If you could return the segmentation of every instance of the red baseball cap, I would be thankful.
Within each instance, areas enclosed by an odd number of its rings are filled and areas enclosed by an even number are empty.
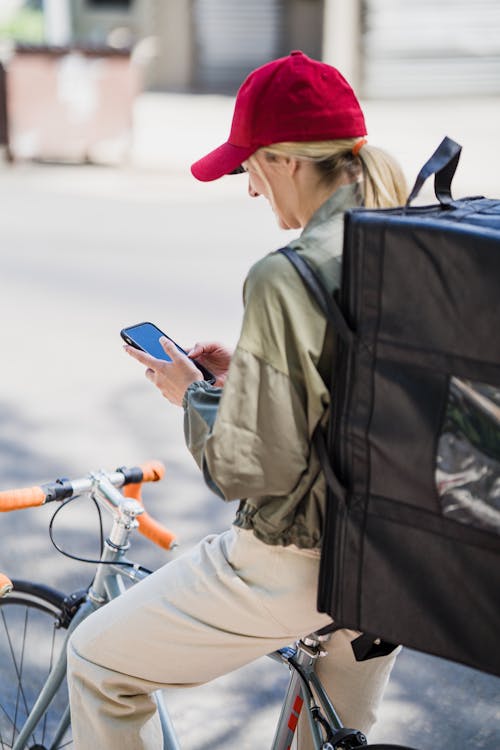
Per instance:
[[[327,64],[311,59],[300,51],[293,51],[290,55],[269,62],[250,73],[241,86],[237,94],[230,134],[228,141],[193,164],[190,169],[194,177],[202,181],[214,180],[234,171],[259,148],[284,141],[296,142],[330,140],[363,136],[367,133],[363,113],[353,90],[337,69]]]

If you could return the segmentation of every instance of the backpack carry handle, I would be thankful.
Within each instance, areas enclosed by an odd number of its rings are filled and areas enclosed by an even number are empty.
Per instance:
[[[417,176],[415,183],[406,203],[406,208],[408,208],[413,200],[419,193],[422,186],[428,177],[435,174],[434,186],[435,194],[441,205],[448,205],[452,202],[451,189],[451,183],[457,167],[462,146],[448,137],[445,137],[434,153],[424,165]]]

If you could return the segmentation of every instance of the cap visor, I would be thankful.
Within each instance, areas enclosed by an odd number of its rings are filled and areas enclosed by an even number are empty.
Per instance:
[[[212,181],[233,172],[253,153],[257,150],[256,147],[241,147],[235,146],[229,143],[225,143],[196,162],[191,167],[191,171],[194,177],[201,181]]]

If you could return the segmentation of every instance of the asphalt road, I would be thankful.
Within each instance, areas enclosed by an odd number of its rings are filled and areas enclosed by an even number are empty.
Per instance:
[[[152,319],[182,345],[214,338],[233,344],[237,338],[241,313],[241,285],[248,267],[264,253],[285,243],[288,237],[277,228],[264,202],[247,200],[244,175],[212,185],[198,185],[181,173],[145,169],[27,165],[0,169],[2,388],[0,396],[0,487],[28,485],[60,476],[76,477],[98,467],[110,468],[158,457],[167,464],[167,479],[161,485],[148,487],[149,509],[177,532],[183,550],[206,533],[226,527],[234,511],[206,490],[194,463],[182,444],[182,413],[162,399],[143,376],[141,368],[121,351],[119,332],[124,325]],[[379,722],[371,740],[405,743],[426,750],[442,747],[492,750],[500,745],[500,680],[464,667],[404,649],[394,671]],[[204,687],[169,693],[170,709],[186,750],[261,749],[270,739],[285,675],[278,665],[263,660]],[[90,574],[86,566],[61,557],[51,548],[47,533],[48,507],[3,516],[0,568],[12,576],[41,579],[65,590],[87,583]],[[69,510],[57,527],[58,540],[76,553],[91,554],[95,548],[95,517],[84,503]],[[161,565],[168,556],[140,539],[135,546],[140,561],[149,566]]]

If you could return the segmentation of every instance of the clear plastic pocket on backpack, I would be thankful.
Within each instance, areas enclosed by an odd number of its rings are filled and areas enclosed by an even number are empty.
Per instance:
[[[437,447],[436,484],[443,515],[449,519],[500,534],[500,387],[453,377],[450,381],[447,406]]]

